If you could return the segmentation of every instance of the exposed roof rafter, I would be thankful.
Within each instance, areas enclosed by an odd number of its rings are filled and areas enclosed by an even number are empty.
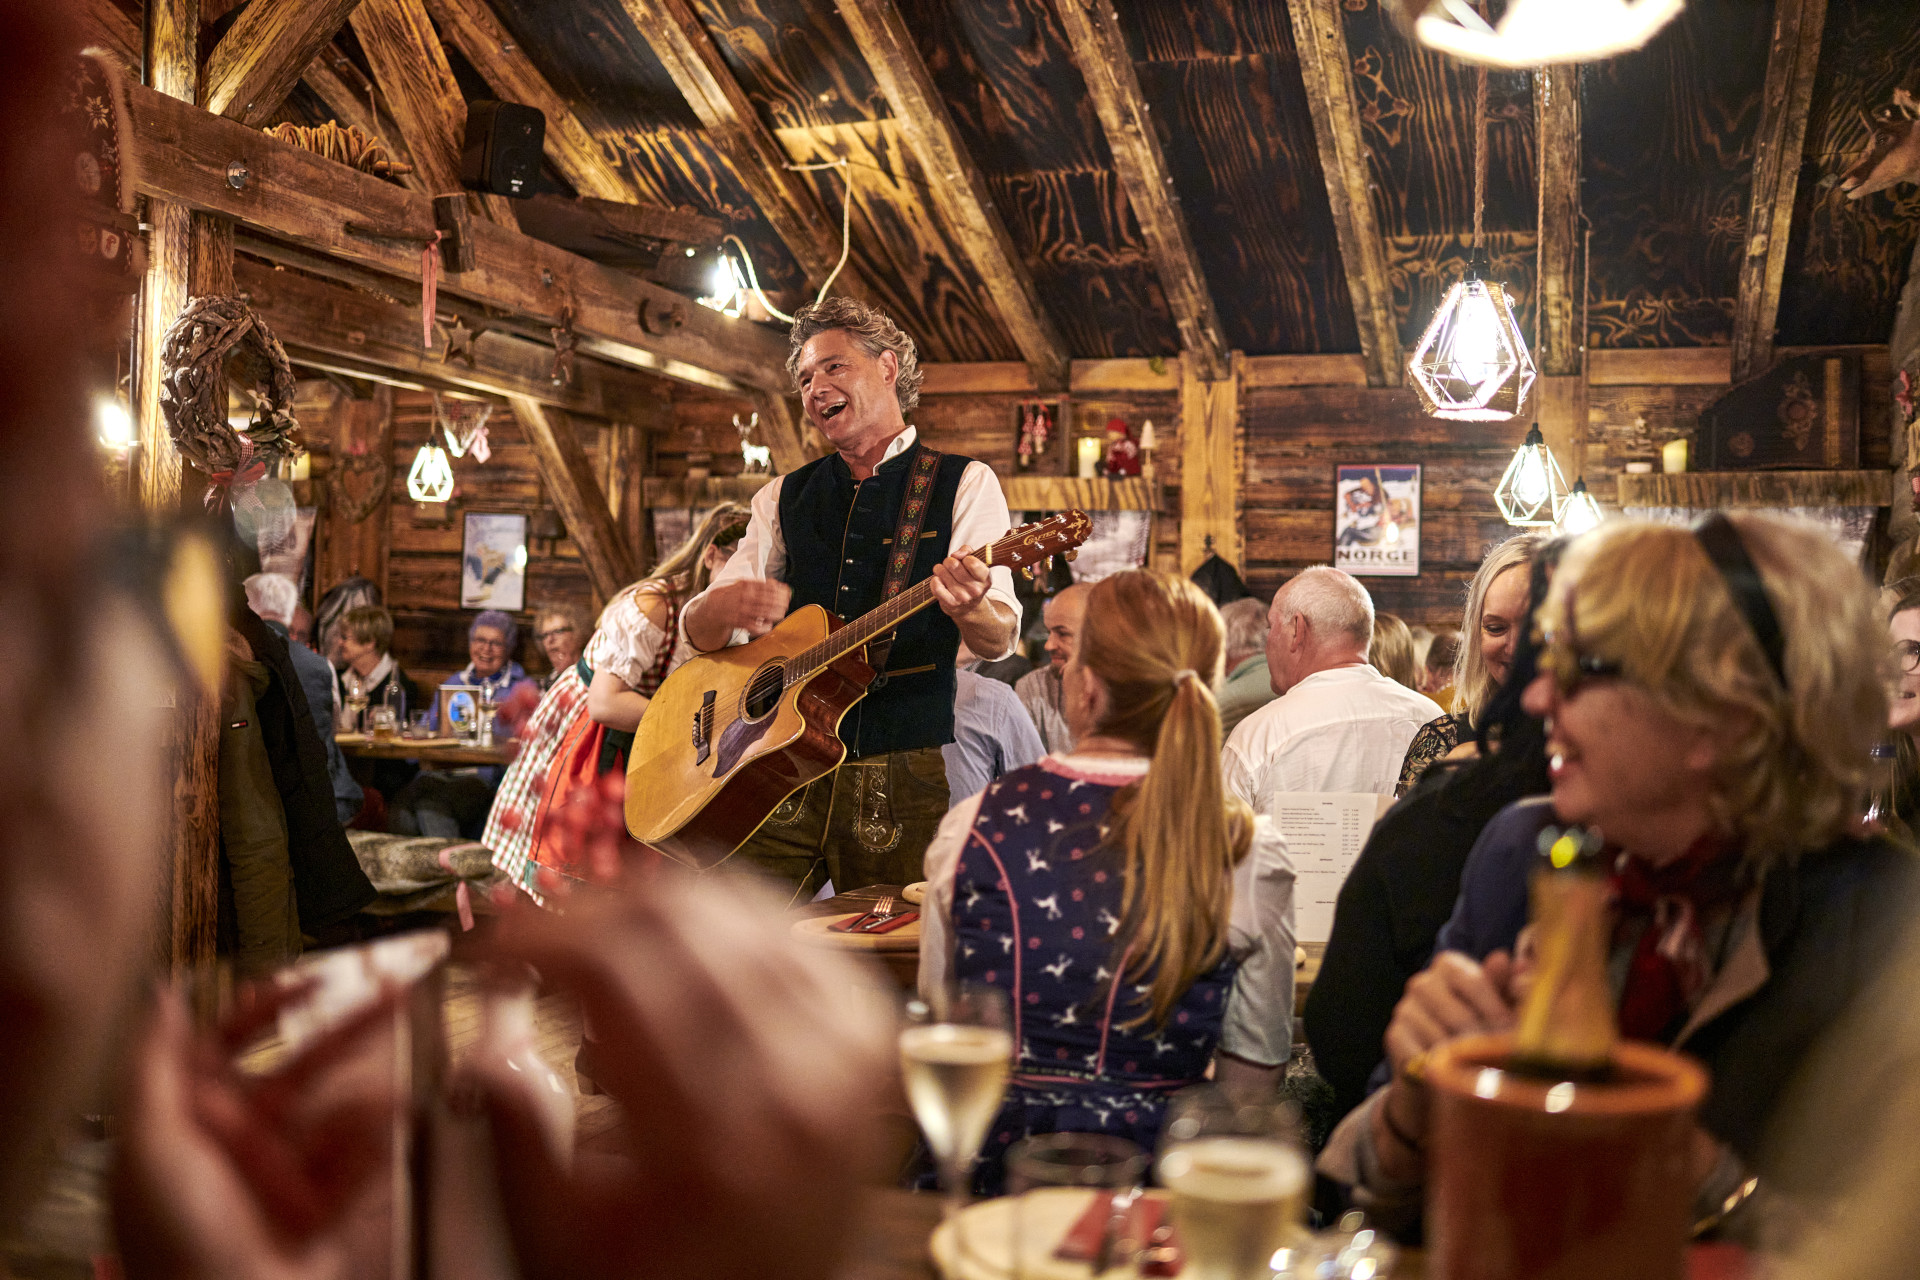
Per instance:
[[[1372,199],[1366,155],[1351,77],[1352,68],[1339,0],[1287,0],[1312,119],[1370,386],[1388,387],[1401,385],[1404,371],[1383,241]]]
[[[1141,230],[1179,332],[1182,349],[1196,360],[1203,377],[1212,381],[1229,375],[1228,345],[1173,184],[1160,139],[1149,118],[1148,108],[1116,14],[1107,0],[1058,0],[1057,6],[1075,61],[1088,87],[1115,160],[1115,166]]]
[[[1038,386],[1049,391],[1066,387],[1071,357],[1062,337],[1041,303],[1030,272],[992,201],[983,175],[968,153],[906,23],[893,0],[840,0],[838,7],[927,178],[929,196],[955,234],[969,262],[982,279],[1019,351],[1034,370]]]
[[[1776,0],[1772,35],[1755,155],[1747,225],[1746,252],[1742,261],[1731,343],[1733,381],[1739,383],[1765,372],[1773,363],[1774,339],[1790,237],[1795,198],[1826,13],[1826,0]]]
[[[332,40],[360,0],[256,0],[244,9],[208,57],[201,76],[201,104],[210,112],[256,126],[266,123],[285,100],[308,66]]]

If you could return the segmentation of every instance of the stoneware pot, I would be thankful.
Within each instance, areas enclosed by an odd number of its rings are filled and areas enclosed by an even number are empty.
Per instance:
[[[1693,1114],[1707,1087],[1707,1073],[1694,1062],[1655,1046],[1621,1041],[1615,1048],[1613,1078],[1605,1083],[1557,1082],[1510,1072],[1511,1036],[1464,1037],[1430,1053],[1423,1074],[1432,1091],[1427,1202],[1430,1277],[1439,1280],[1682,1280],[1694,1189],[1688,1168]]]

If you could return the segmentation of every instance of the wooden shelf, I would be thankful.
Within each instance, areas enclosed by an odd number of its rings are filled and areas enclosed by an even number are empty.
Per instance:
[[[1011,511],[1114,510],[1152,511],[1156,509],[1151,491],[1144,477],[1129,477],[1121,479],[1084,479],[1058,476],[1017,475],[1000,478]]]
[[[1811,471],[1692,472],[1671,474],[1623,474],[1618,477],[1618,505],[1625,507],[1693,508],[1890,507],[1893,496],[1893,474],[1883,470]]]
[[[1083,479],[1055,476],[1018,475],[1001,479],[1011,511],[1112,510],[1154,511],[1151,489],[1143,477],[1116,479]],[[643,484],[647,507],[703,507],[726,501],[748,502],[770,477],[744,475],[693,480],[682,478],[648,477]]]

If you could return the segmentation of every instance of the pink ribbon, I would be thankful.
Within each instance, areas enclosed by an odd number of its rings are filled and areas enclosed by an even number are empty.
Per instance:
[[[430,351],[434,342],[434,323],[437,310],[437,291],[439,271],[439,260],[438,247],[445,234],[437,229],[433,240],[423,248],[422,265],[422,306],[423,348]]]
[[[245,431],[237,433],[240,455],[238,463],[234,469],[212,473],[204,501],[207,510],[214,510],[223,495],[237,509],[245,508],[255,518],[265,509],[255,492],[255,486],[266,474],[265,462],[253,460],[254,446]]]
[[[443,869],[456,876],[457,882],[455,893],[456,908],[463,931],[471,931],[475,926],[469,883],[464,878],[460,878],[454,868],[451,857],[451,848],[442,848],[436,858]]]

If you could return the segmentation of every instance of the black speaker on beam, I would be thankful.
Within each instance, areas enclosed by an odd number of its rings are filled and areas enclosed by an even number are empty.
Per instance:
[[[509,197],[529,197],[539,191],[546,120],[537,107],[481,99],[470,104],[461,159],[461,180],[468,188]]]

